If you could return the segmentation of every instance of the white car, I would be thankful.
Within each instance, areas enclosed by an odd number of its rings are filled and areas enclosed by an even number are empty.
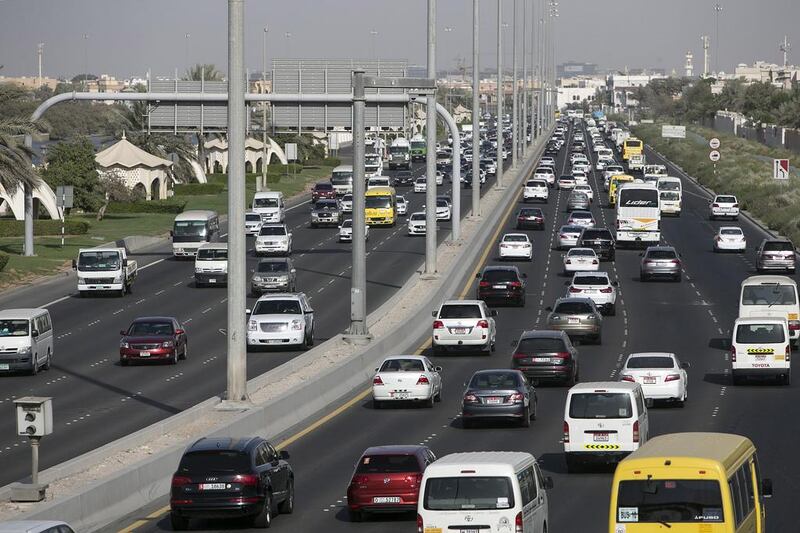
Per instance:
[[[447,221],[451,220],[452,216],[452,208],[450,203],[447,199],[441,198],[437,198],[436,205],[436,216],[437,220],[442,220]]]
[[[292,246],[292,234],[284,224],[268,224],[262,225],[255,240],[255,255],[273,254],[286,255],[291,254]]]
[[[574,171],[573,173],[573,177],[575,181],[576,186],[579,185],[588,185],[588,178],[585,172],[581,171]]]
[[[353,223],[352,219],[345,219],[339,228],[339,232],[338,237],[339,242],[352,242]],[[366,224],[365,229],[365,240],[369,240],[369,232],[370,226]]]
[[[434,402],[441,401],[442,384],[441,367],[433,365],[427,357],[415,355],[398,355],[385,358],[380,366],[375,369],[376,373],[373,378],[372,394],[373,398],[373,407],[379,409],[385,404],[395,401],[415,401],[422,402],[425,407],[433,407]]]
[[[573,211],[567,221],[567,225],[574,225],[584,227],[591,227],[595,226],[595,220],[591,212],[579,210],[580,211]]]
[[[15,521],[6,521],[0,523],[0,533],[74,533],[74,529],[70,525],[65,522],[48,520],[17,520]]]
[[[407,214],[408,203],[403,195],[398,195],[396,198],[396,207],[397,215],[404,216]]]
[[[557,186],[559,190],[569,190],[573,189],[576,184],[576,181],[574,177],[570,175],[564,175],[559,177],[557,182]]]
[[[488,306],[482,300],[450,300],[442,303],[438,310],[432,312],[434,319],[432,329],[432,345],[434,353],[439,354],[451,348],[479,349],[488,354],[494,350],[496,337],[495,310],[489,310]]]
[[[606,272],[577,272],[573,275],[573,279],[569,284],[566,297],[579,297],[588,298],[594,301],[596,307],[605,315],[614,316],[617,293],[617,282],[612,282]]]
[[[663,400],[677,402],[679,406],[683,406],[688,397],[688,377],[685,369],[689,367],[689,363],[681,363],[673,353],[651,352],[630,354],[620,372],[620,381],[625,381],[639,383],[647,400]]]
[[[350,192],[341,197],[340,204],[340,208],[343,213],[352,213],[353,207],[353,196]]]
[[[710,212],[709,217],[712,221],[717,218],[730,218],[737,221],[739,214],[739,204],[736,196],[730,195],[716,195],[710,205]]]
[[[571,225],[568,224],[561,227],[558,236],[558,245],[559,249],[567,249],[576,246],[579,238],[583,230],[583,226]]]
[[[256,212],[245,212],[245,231],[246,235],[258,235],[262,222],[261,215]]]
[[[746,251],[746,238],[742,229],[735,226],[724,226],[719,228],[714,237],[713,249],[715,252],[724,251]]]
[[[427,179],[424,175],[415,179],[413,189],[413,193],[425,193],[427,190]]]
[[[523,192],[523,202],[526,202],[536,200],[547,202],[549,197],[549,191],[548,182],[543,179],[534,179],[526,181]]]
[[[442,186],[444,181],[444,173],[440,171],[436,171],[435,177],[435,181],[437,186]]]
[[[553,168],[556,164],[556,162],[554,158],[549,156],[545,156],[540,159],[540,166],[548,165]]]
[[[614,160],[612,156],[601,156],[597,158],[597,162],[595,166],[596,170],[600,171],[605,170],[608,166],[613,164]]]
[[[594,195],[593,190],[590,185],[586,184],[582,184],[578,182],[573,190],[583,192],[589,197],[590,201],[594,201]]]
[[[566,273],[585,271],[598,271],[600,262],[594,250],[590,248],[571,248],[563,257],[564,271]]]
[[[535,170],[533,175],[533,179],[538,180],[544,180],[547,184],[552,186],[555,182],[555,175],[549,167],[540,167]]]
[[[499,258],[502,260],[512,258],[520,258],[532,261],[532,244],[526,233],[508,233],[503,236],[499,244]]]
[[[421,211],[412,213],[408,218],[407,227],[409,235],[424,235],[426,232],[426,216],[425,212]]]
[[[573,174],[576,172],[588,173],[591,169],[591,166],[588,160],[582,159],[577,159],[572,165]]]
[[[261,296],[256,302],[252,310],[247,310],[248,317],[247,336],[246,341],[249,349],[268,346],[298,346],[307,348],[313,345],[314,319],[314,313],[304,293],[281,293]]]

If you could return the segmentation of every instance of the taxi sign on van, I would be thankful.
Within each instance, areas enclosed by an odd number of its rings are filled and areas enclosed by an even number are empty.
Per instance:
[[[750,354],[772,354],[774,353],[774,349],[772,348],[747,348],[747,353]]]

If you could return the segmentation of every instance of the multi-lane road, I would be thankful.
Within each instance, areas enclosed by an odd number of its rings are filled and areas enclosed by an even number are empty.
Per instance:
[[[748,238],[748,253],[714,254],[711,239],[720,223],[707,221],[708,197],[700,188],[684,178],[683,216],[662,220],[662,240],[677,247],[683,258],[683,283],[639,282],[639,251],[619,250],[615,262],[601,264],[620,284],[616,316],[604,319],[603,345],[579,345],[582,381],[614,380],[625,355],[637,351],[660,350],[674,352],[689,363],[689,398],[684,408],[655,407],[650,410],[650,436],[681,431],[722,431],[747,435],[759,446],[762,474],[775,480],[775,496],[767,505],[768,531],[784,532],[797,530],[791,502],[800,497],[799,469],[794,458],[796,441],[793,421],[800,415],[797,388],[773,385],[731,386],[727,350],[731,325],[736,317],[739,282],[755,273],[753,250],[766,233],[745,219],[738,221]],[[444,400],[432,410],[411,408],[373,410],[369,396],[360,394],[353,406],[288,446],[296,477],[296,502],[294,515],[277,517],[271,526],[279,531],[399,532],[415,530],[414,515],[377,517],[363,523],[349,523],[345,495],[354,464],[364,449],[373,445],[426,443],[439,456],[458,451],[517,450],[533,453],[556,482],[549,499],[550,531],[597,532],[606,531],[611,479],[611,468],[567,475],[561,440],[566,387],[540,385],[538,417],[529,429],[494,425],[465,431],[458,418],[463,384],[476,369],[508,366],[512,343],[523,330],[543,327],[547,306],[565,291],[560,251],[554,249],[556,231],[566,219],[565,192],[552,191],[546,210],[546,230],[530,232],[535,245],[533,262],[517,264],[529,277],[526,308],[499,308],[497,351],[489,356],[455,355],[432,358],[443,367]],[[137,531],[169,530],[168,499],[164,498],[108,527],[106,531],[118,531],[133,524]],[[597,200],[591,209],[599,225],[614,226],[614,212],[604,207],[606,198],[599,173],[593,173],[590,179]],[[195,528],[216,531],[232,527],[224,522],[195,523]],[[474,279],[464,279],[463,295],[474,295]],[[490,244],[487,264],[496,263],[496,241]],[[502,223],[506,231],[514,228],[514,211]],[[427,350],[426,338],[421,338],[420,351]],[[566,166],[562,155],[558,160],[559,171]],[[670,175],[681,175],[671,165]],[[285,437],[303,428],[294,428]]]
[[[52,369],[33,376],[3,376],[0,398],[0,462],[5,466],[0,474],[0,485],[30,476],[30,454],[27,438],[16,437],[13,398],[31,395],[54,397],[54,435],[45,439],[41,448],[41,465],[44,469],[92,450],[225,391],[226,359],[226,290],[217,288],[195,288],[193,279],[194,262],[173,260],[169,243],[133,256],[139,261],[140,272],[132,293],[123,298],[107,297],[78,298],[74,279],[30,289],[0,300],[3,308],[47,306],[51,314],[56,336]],[[319,343],[343,331],[349,324],[351,244],[338,242],[336,228],[309,229],[309,205],[307,201],[289,208],[285,222],[293,233],[293,259],[298,272],[297,287],[309,296],[316,313],[315,343]],[[367,305],[370,312],[391,297],[424,260],[424,237],[408,237],[403,216],[393,229],[373,228],[367,246]],[[119,332],[138,316],[173,315],[184,325],[188,335],[189,358],[176,365],[139,365],[121,368],[118,361]],[[248,378],[256,377],[298,355],[300,350],[248,353]],[[425,194],[414,194],[408,187],[399,189],[410,200],[409,212],[422,209]],[[248,271],[253,269],[258,259],[252,254],[253,238],[248,238]],[[450,222],[439,223],[440,243],[450,229]],[[463,190],[462,206],[468,206],[470,190]],[[414,176],[424,174],[424,165],[414,165]],[[450,193],[450,184],[446,182],[441,194]]]

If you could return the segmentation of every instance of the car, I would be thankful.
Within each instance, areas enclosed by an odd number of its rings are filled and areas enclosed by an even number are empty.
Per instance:
[[[255,254],[258,256],[266,254],[271,254],[290,255],[292,250],[292,232],[290,232],[285,224],[269,224],[261,226],[260,230],[255,242]]]
[[[475,274],[478,281],[476,292],[477,299],[487,302],[504,303],[508,302],[524,308],[526,297],[527,273],[521,273],[516,266],[489,265],[484,268],[481,273]]]
[[[385,358],[375,370],[372,387],[373,407],[377,410],[387,403],[402,401],[420,402],[426,407],[433,407],[435,402],[441,401],[442,386],[441,367],[433,365],[427,357],[416,355],[398,355]]]
[[[411,214],[408,218],[407,226],[407,230],[409,235],[424,235],[426,232],[426,213],[423,211],[419,211]]]
[[[602,317],[593,300],[587,297],[563,297],[556,300],[553,306],[545,308],[549,313],[546,320],[547,328],[553,330],[566,332],[572,338],[586,339],[600,345],[602,341]]]
[[[352,193],[347,193],[341,197],[340,202],[340,209],[342,213],[352,213],[353,209],[353,197]]]
[[[558,248],[562,250],[568,249],[577,245],[580,236],[584,228],[580,226],[568,224],[560,228],[558,236]]]
[[[611,231],[606,228],[583,228],[577,240],[576,246],[584,248],[589,248],[593,249],[601,261],[615,261],[615,241]]]
[[[568,273],[586,271],[598,271],[600,261],[595,251],[590,248],[571,248],[563,257],[564,272]]]
[[[74,533],[75,530],[66,522],[49,520],[16,520],[0,522],[0,533]]]
[[[495,310],[489,310],[488,306],[482,300],[447,300],[431,313],[434,318],[432,330],[432,347],[434,354],[442,354],[451,349],[478,349],[488,355],[495,349],[496,335]]]
[[[593,202],[594,198],[594,194],[593,190],[590,185],[586,184],[582,184],[578,183],[573,190],[585,193],[589,198],[590,202]]]
[[[572,189],[568,197],[566,207],[567,211],[588,211],[590,208],[590,199],[586,193]]]
[[[133,362],[152,361],[166,362],[170,364],[177,364],[178,360],[186,360],[188,352],[188,341],[186,331],[175,317],[151,316],[136,318],[127,329],[120,331],[121,339],[119,345],[119,360],[121,366],[126,366]]]
[[[553,172],[551,167],[538,167],[535,171],[532,177],[535,180],[542,180],[550,186],[552,186],[555,182],[555,175]]]
[[[596,306],[604,314],[612,316],[616,315],[616,303],[618,282],[610,280],[609,275],[605,272],[575,272],[572,281],[567,283],[568,287],[567,295],[570,297],[587,297],[593,300]]]
[[[549,193],[549,189],[548,182],[543,179],[531,179],[533,180],[527,180],[523,189],[523,202],[533,201],[538,200],[546,203],[548,201]]]
[[[400,170],[394,173],[394,187],[407,186],[411,186],[414,181],[413,173],[409,170]]]
[[[403,195],[398,195],[396,198],[396,209],[397,215],[402,216],[406,216],[409,202],[405,198]]]
[[[340,224],[341,214],[339,208],[339,202],[335,199],[320,199],[315,202],[311,211],[310,227],[315,228],[325,225],[330,226],[337,226]]]
[[[435,181],[437,186],[442,186],[444,181],[444,173],[440,171],[436,171],[435,176]]]
[[[265,292],[270,291],[296,292],[296,270],[290,258],[265,258],[258,261],[250,281],[250,291],[252,296],[259,296]]]
[[[255,303],[252,310],[248,309],[247,334],[246,340],[248,349],[254,349],[262,347],[289,346],[296,346],[302,348],[308,348],[314,344],[314,311],[311,307],[305,293],[283,293],[262,295]]]
[[[576,187],[579,185],[588,185],[588,177],[584,171],[576,169],[571,173],[575,180]]]
[[[408,513],[416,510],[423,473],[428,465],[436,461],[436,455],[425,445],[385,445],[366,448],[357,463],[347,489],[347,506],[351,522],[360,522],[370,513]]]
[[[677,252],[674,247],[668,246],[650,246],[641,254],[640,275],[640,281],[646,281],[655,277],[667,277],[672,279],[673,281],[680,282],[682,277],[681,265],[681,261]]]
[[[499,245],[499,259],[502,260],[512,258],[519,258],[532,261],[532,244],[526,233],[507,233],[501,239]]]
[[[352,242],[353,223],[352,219],[345,219],[339,227],[338,240],[340,242]],[[369,230],[370,226],[366,224],[365,229],[365,240],[369,240]]]
[[[319,199],[336,199],[336,191],[333,185],[329,182],[318,182],[312,187],[311,194],[311,199],[312,203],[316,203]]]
[[[291,514],[294,508],[294,472],[288,461],[290,457],[286,450],[278,452],[270,442],[260,437],[203,437],[190,445],[184,453],[171,481],[170,508],[170,522],[173,530],[187,530],[192,518],[246,520],[256,528],[265,528],[270,526],[275,515],[279,513]]]
[[[449,221],[452,217],[452,209],[449,200],[439,197],[436,201],[436,219],[439,220]]]
[[[522,207],[517,214],[517,221],[516,228],[521,230],[531,228],[540,230],[544,229],[545,221],[545,216],[543,212],[540,208],[536,208]]]
[[[549,156],[544,156],[546,157],[541,157],[539,164],[540,167],[547,166],[554,168],[556,164],[556,162],[554,158]]]
[[[257,235],[262,223],[261,215],[256,212],[249,211],[245,213],[245,231],[246,235]]]
[[[688,378],[686,370],[690,363],[681,363],[674,353],[658,352],[644,352],[642,353],[633,353],[628,356],[619,374],[620,381],[639,383],[642,387],[645,399],[652,401],[668,401],[677,403],[678,407],[683,407],[688,397]]]
[[[710,210],[709,217],[710,220],[714,220],[718,218],[730,218],[737,221],[739,214],[739,204],[735,195],[716,195],[709,205]]]
[[[579,379],[579,362],[578,351],[572,343],[568,335],[563,331],[541,330],[523,331],[518,340],[511,344],[514,348],[512,353],[510,367],[520,371],[530,380],[535,383],[544,380],[553,380],[560,381],[569,386],[574,385]]]
[[[771,270],[784,270],[794,275],[796,266],[796,260],[795,249],[792,242],[787,239],[773,238],[767,238],[762,241],[757,250],[756,255],[756,268],[759,273]]]
[[[738,251],[742,252],[746,250],[746,238],[742,229],[734,226],[724,226],[719,228],[713,239],[713,252],[730,251]]]
[[[415,193],[425,193],[427,190],[427,179],[424,175],[419,177],[414,180],[413,191]]]
[[[572,225],[581,227],[586,228],[594,227],[595,223],[595,220],[591,212],[587,210],[576,210],[571,213],[567,221],[567,225]]]
[[[529,427],[531,420],[536,418],[538,403],[536,392],[533,386],[519,370],[505,369],[488,369],[475,372],[467,383],[462,399],[461,418],[462,428],[472,428],[477,420],[509,420],[516,421],[521,427]]]
[[[557,183],[557,188],[561,190],[563,189],[566,190],[573,189],[576,183],[574,176],[570,175],[563,175],[558,178]]]

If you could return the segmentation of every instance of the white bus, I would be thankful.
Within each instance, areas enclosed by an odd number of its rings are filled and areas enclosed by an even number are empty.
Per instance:
[[[658,189],[651,184],[637,183],[629,183],[621,186],[617,194],[617,202],[616,241],[618,245],[633,244],[640,244],[645,245],[656,244],[660,243],[660,221],[661,217],[659,193]]]
[[[353,169],[352,165],[339,165],[333,169],[330,180],[336,192],[337,196],[341,196],[352,193],[353,187]]]
[[[682,209],[682,183],[679,177],[665,176],[658,176],[656,186],[660,193],[661,206],[660,206],[662,214],[671,214],[679,217]]]
[[[173,229],[171,232],[173,253],[174,257],[194,257],[199,246],[208,242],[215,242],[219,240],[219,217],[215,211],[205,210],[190,210],[179,214],[175,217]]]

